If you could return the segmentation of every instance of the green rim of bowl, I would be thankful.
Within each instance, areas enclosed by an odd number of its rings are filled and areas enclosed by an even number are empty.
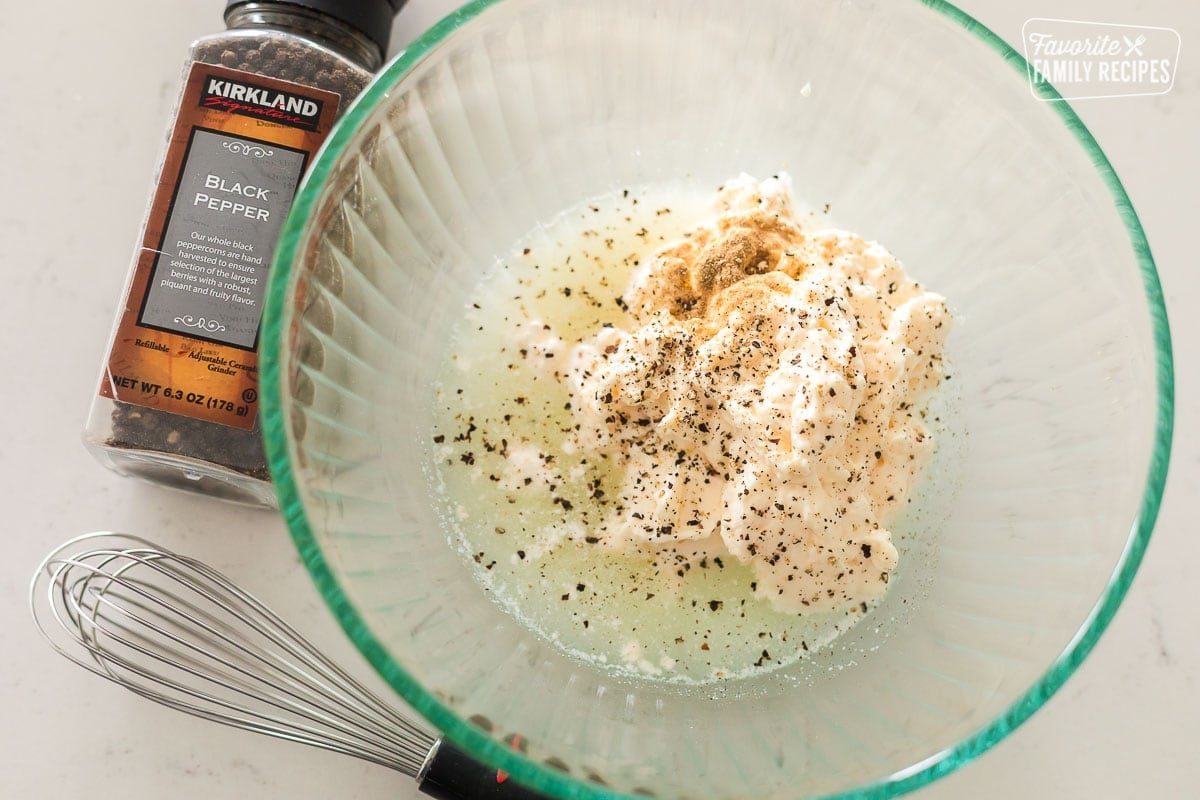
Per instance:
[[[1144,231],[1126,192],[1101,148],[1073,109],[1048,82],[1038,82],[1032,91],[1050,103],[1087,153],[1110,191],[1126,228],[1140,269],[1150,313],[1156,350],[1157,411],[1154,448],[1137,519],[1106,589],[1079,630],[1040,680],[990,724],[958,744],[873,784],[824,798],[842,800],[895,797],[925,785],[965,765],[995,745],[1042,707],[1084,660],[1110,622],[1130,586],[1148,543],[1162,499],[1172,438],[1174,403],[1172,348],[1161,285]],[[449,740],[480,761],[507,772],[523,785],[558,797],[607,799],[625,796],[594,784],[583,783],[528,759],[475,729],[412,679],[371,632],[338,583],[324,557],[307,520],[289,457],[279,358],[263,358],[261,386],[263,429],[267,453],[280,505],[300,554],[323,597],[352,641],[391,686]],[[349,108],[328,139],[299,190],[281,235],[269,279],[264,316],[261,353],[279,353],[283,345],[288,277],[307,221],[334,166],[354,139],[355,130],[390,96],[390,88],[456,29],[503,0],[474,0],[436,24],[401,53]],[[917,0],[973,34],[1025,78],[1032,70],[1025,58],[987,27],[945,0]]]

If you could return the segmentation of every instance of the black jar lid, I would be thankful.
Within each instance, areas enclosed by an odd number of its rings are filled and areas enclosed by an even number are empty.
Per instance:
[[[377,45],[382,56],[387,53],[394,16],[400,11],[407,0],[264,0],[227,0],[226,15],[236,7],[257,3],[291,5],[306,8],[335,19],[359,31]]]

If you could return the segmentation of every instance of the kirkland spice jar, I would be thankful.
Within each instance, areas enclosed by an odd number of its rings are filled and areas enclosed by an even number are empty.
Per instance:
[[[167,142],[86,429],[85,444],[103,462],[122,473],[213,496],[259,505],[275,505],[259,427],[257,342],[267,277],[278,235],[304,171],[333,124],[383,61],[394,16],[405,0],[287,0],[283,2],[230,1],[224,13],[228,31],[200,38],[192,45],[184,74],[184,83]]]

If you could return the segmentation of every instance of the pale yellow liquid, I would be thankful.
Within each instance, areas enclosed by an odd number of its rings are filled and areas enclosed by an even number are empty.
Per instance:
[[[695,565],[682,575],[656,573],[647,556],[585,541],[587,530],[607,513],[591,496],[598,488],[612,499],[621,482],[578,453],[563,452],[565,433],[573,423],[567,389],[544,371],[531,370],[514,334],[532,318],[547,323],[566,344],[563,355],[606,323],[629,327],[618,300],[638,262],[713,214],[714,188],[704,191],[660,187],[618,192],[583,205],[531,233],[481,281],[465,312],[440,380],[435,415],[435,472],[452,539],[464,551],[484,588],[521,621],[575,656],[620,673],[675,682],[698,683],[756,675],[790,664],[827,644],[862,616],[864,608],[803,616],[780,613],[752,595],[752,573],[729,556]],[[501,486],[509,466],[505,454],[525,439],[552,460],[551,465],[564,480],[552,489],[537,482],[513,490]]]

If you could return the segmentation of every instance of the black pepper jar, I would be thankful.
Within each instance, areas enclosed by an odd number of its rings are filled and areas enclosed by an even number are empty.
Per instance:
[[[366,85],[385,57],[393,19],[405,0],[229,0],[225,11],[226,31],[195,40],[184,69],[184,83],[158,167],[155,183],[85,432],[85,445],[104,463],[119,472],[203,494],[255,505],[275,506],[258,420],[258,334],[267,276],[279,232],[304,171],[337,118]]]

